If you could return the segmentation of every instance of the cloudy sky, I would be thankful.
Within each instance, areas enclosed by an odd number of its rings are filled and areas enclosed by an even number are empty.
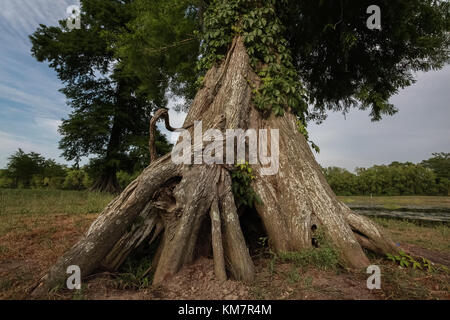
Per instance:
[[[37,62],[30,54],[31,45],[28,37],[40,24],[55,25],[58,20],[66,16],[66,9],[69,5],[78,4],[78,0],[0,0],[0,169],[6,166],[8,156],[19,148],[27,152],[34,151],[64,163],[58,146],[59,136],[57,130],[62,118],[66,118],[70,111],[65,102],[64,96],[57,91],[62,86],[55,74],[46,64]],[[416,84],[400,92],[391,100],[401,111],[396,115],[374,124],[369,120],[368,113],[354,110],[344,118],[342,114],[331,114],[324,124],[310,127],[310,135],[321,148],[321,153],[316,157],[323,166],[339,166],[352,170],[356,167],[365,167],[377,164],[387,164],[393,161],[410,161],[417,162],[430,157],[433,152],[450,152],[450,66],[442,70],[418,75]],[[184,115],[172,113],[175,126],[182,124]]]

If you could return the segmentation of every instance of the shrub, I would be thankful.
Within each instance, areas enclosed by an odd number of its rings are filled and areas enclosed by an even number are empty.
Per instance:
[[[65,179],[64,177],[53,177],[48,179],[48,187],[52,189],[62,189]]]
[[[69,170],[63,184],[63,188],[69,190],[81,190],[85,188],[84,182],[85,182],[87,178],[86,179],[87,174],[82,170],[81,170],[71,169],[73,170]]]
[[[12,178],[8,177],[6,173],[1,171],[0,172],[0,188],[15,188],[14,181]]]

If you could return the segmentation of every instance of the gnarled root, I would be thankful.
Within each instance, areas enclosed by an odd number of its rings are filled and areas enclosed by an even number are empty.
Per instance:
[[[165,279],[176,273],[184,264],[192,262],[194,258],[194,250],[197,244],[198,234],[202,223],[208,212],[214,217],[211,222],[212,228],[212,244],[218,278],[222,280],[227,279],[224,270],[224,260],[235,279],[252,280],[254,276],[254,270],[250,255],[244,239],[231,190],[231,179],[228,172],[219,166],[200,166],[188,169],[183,173],[183,179],[174,191],[174,195],[178,206],[173,210],[180,217],[175,226],[168,230],[166,228],[164,246],[154,277],[154,284],[160,283]],[[217,222],[222,222],[220,226]],[[223,241],[220,243],[221,237]]]

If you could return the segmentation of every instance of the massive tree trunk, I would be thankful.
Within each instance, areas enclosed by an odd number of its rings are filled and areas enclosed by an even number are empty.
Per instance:
[[[130,253],[144,242],[152,242],[160,238],[158,250],[153,258],[154,283],[159,283],[176,273],[182,266],[193,261],[201,252],[200,247],[210,247],[214,257],[216,276],[224,281],[228,276],[250,282],[254,277],[254,268],[240,223],[240,219],[232,191],[230,168],[224,165],[191,165],[175,164],[168,155],[152,163],[122,194],[112,201],[90,228],[84,237],[57,262],[39,283],[33,293],[37,295],[44,293],[65,279],[68,265],[78,265],[84,277],[99,269],[116,270]],[[224,61],[210,70],[189,111],[184,127],[193,132],[193,121],[202,121],[203,131],[213,128],[223,131],[227,129],[279,129],[279,170],[276,175],[264,176],[260,171],[261,165],[254,166],[255,178],[251,184],[262,201],[253,213],[258,214],[273,247],[278,251],[298,251],[313,247],[313,239],[317,230],[324,229],[349,268],[360,269],[370,264],[362,248],[382,253],[395,251],[395,246],[377,226],[368,219],[357,215],[337,199],[327,183],[303,135],[297,132],[295,117],[289,113],[282,117],[271,116],[265,119],[252,105],[252,89],[259,84],[259,79],[249,65],[249,59],[243,42],[238,36],[233,42]]]

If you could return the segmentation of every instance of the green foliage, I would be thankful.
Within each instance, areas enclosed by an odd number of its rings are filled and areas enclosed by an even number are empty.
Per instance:
[[[419,164],[394,162],[389,165],[376,165],[370,168],[357,168],[356,175],[344,169],[333,167],[322,169],[329,184],[335,193],[342,196],[357,195],[393,196],[408,195],[448,195],[450,190],[450,181],[443,177],[450,169],[445,167],[445,165],[434,170],[429,166],[424,165],[428,160]],[[437,177],[440,173],[441,178]]]
[[[119,269],[120,274],[117,279],[118,286],[122,289],[133,289],[138,290],[150,287],[151,285],[155,270],[152,266],[154,256],[160,243],[160,239],[155,240],[151,245],[145,243],[135,249],[131,255],[127,257],[127,258],[123,264]],[[135,225],[145,222],[143,218],[139,221],[135,221]]]
[[[399,251],[398,255],[389,254],[389,253],[386,255],[388,259],[394,262],[394,263],[398,263],[401,267],[405,267],[406,268],[410,267],[413,269],[426,270],[429,272],[433,272],[434,270],[433,264],[427,259],[422,257],[420,262],[417,261],[412,257],[403,251]]]
[[[68,169],[66,166],[58,164],[53,159],[46,159],[37,153],[31,152],[27,154],[20,149],[9,157],[9,161],[7,165],[7,170],[0,170],[0,188],[24,188],[41,189],[45,188],[56,189],[81,190],[89,188],[92,184],[92,179],[84,170],[76,169]]]
[[[117,36],[118,42],[115,52],[117,57],[124,61],[124,68],[126,72],[134,74],[140,79],[139,91],[154,101],[160,107],[165,107],[167,103],[167,94],[184,98],[184,102],[179,107],[187,107],[195,96],[196,92],[195,80],[199,75],[195,68],[199,55],[200,40],[197,33],[200,28],[202,1],[192,0],[135,0],[130,3],[130,8],[133,13],[134,17],[127,25],[127,32],[122,33]]]
[[[14,186],[14,182],[12,178],[10,176],[9,178],[8,171],[6,170],[0,170],[0,189],[3,188],[13,188]]]
[[[63,186],[64,189],[73,190],[82,190],[88,188],[90,184],[90,180],[86,172],[82,170],[77,170],[73,169],[68,171],[64,181]]]
[[[332,0],[307,0],[303,1],[293,0],[276,1],[277,15],[285,27],[284,35],[295,61],[294,65],[307,90],[310,103],[315,106],[311,118],[319,121],[323,119],[327,110],[347,112],[353,107],[371,110],[372,120],[380,120],[382,116],[396,113],[395,108],[388,99],[400,89],[414,83],[414,72],[421,70],[425,71],[442,68],[449,60],[449,13],[450,3],[446,1],[424,0],[397,1],[385,0],[336,1]],[[382,30],[369,30],[366,25],[366,9],[373,4],[380,6],[382,14]]]
[[[0,188],[29,188],[27,187],[40,188],[45,187],[49,185],[51,180],[56,178],[65,176],[66,167],[58,164],[54,160],[46,159],[39,154],[34,152],[26,153],[20,149],[9,157],[7,167],[0,175]]]
[[[441,68],[449,61],[449,1],[421,0],[401,1],[377,0],[375,4],[383,8],[382,30],[369,30],[366,25],[366,9],[374,3],[369,0],[354,1],[314,0],[299,1],[295,0],[157,0],[153,1],[135,0],[132,4],[134,18],[127,26],[127,32],[119,35],[115,53],[126,60],[127,71],[137,74],[147,91],[158,90],[179,94],[189,101],[193,98],[194,79],[201,83],[203,74],[216,63],[224,59],[234,35],[241,35],[247,48],[254,71],[260,76],[261,82],[258,88],[254,88],[254,103],[262,112],[280,115],[289,110],[296,114],[305,125],[308,120],[324,120],[326,110],[346,112],[352,107],[371,110],[372,120],[378,120],[384,115],[391,115],[397,111],[388,101],[399,89],[414,83],[414,72]],[[196,72],[192,66],[201,57]],[[175,90],[171,88],[167,83],[175,83]],[[153,85],[157,79],[163,82],[159,85]]]
[[[86,293],[86,286],[82,284],[81,289],[77,290],[74,290],[72,298],[72,300],[78,301],[81,300],[86,300],[85,291]]]
[[[287,111],[294,113],[299,119],[306,134],[306,121],[305,116],[308,112],[307,96],[294,65],[293,59],[286,40],[283,33],[285,29],[281,21],[277,16],[274,0],[264,1],[256,6],[254,1],[244,0],[223,1],[215,0],[209,7],[205,15],[204,21],[205,31],[203,35],[202,52],[202,57],[198,65],[199,70],[205,72],[211,68],[213,64],[223,59],[234,36],[238,34],[242,36],[250,58],[251,66],[261,79],[261,83],[253,89],[253,101],[257,109],[267,116],[272,113],[281,117]],[[312,142],[313,148],[318,152],[319,148]]]
[[[413,71],[442,68],[448,61],[449,3],[417,0],[392,4],[392,1],[379,1],[383,11],[383,31],[370,31],[361,16],[365,14],[370,1],[346,3],[335,1],[302,1],[290,0],[274,1],[235,0],[227,1],[214,0],[209,2],[203,21],[201,59],[197,68],[204,73],[216,63],[223,60],[234,36],[241,35],[245,43],[253,70],[257,73],[261,81],[258,85],[250,83],[253,87],[253,100],[256,107],[267,115],[271,113],[280,116],[289,111],[297,116],[302,125],[305,136],[307,120],[323,121],[327,110],[348,112],[351,107],[371,109],[372,120],[380,120],[383,115],[392,115],[397,111],[388,99],[400,89],[414,83]],[[318,152],[319,148],[312,142],[312,147]],[[310,110],[307,104],[314,105]]]
[[[119,288],[124,290],[129,289],[139,290],[147,288],[151,286],[152,276],[150,273],[152,262],[151,256],[143,259],[138,260],[128,259],[121,268],[122,273],[118,276],[117,281]]]
[[[318,247],[311,248],[293,252],[285,252],[275,253],[268,244],[268,238],[264,237],[259,239],[259,243],[261,247],[261,253],[266,255],[270,258],[269,263],[269,270],[271,273],[275,272],[276,265],[278,262],[285,263],[293,263],[296,267],[307,268],[313,266],[323,270],[337,270],[342,263],[339,253],[333,245],[326,235],[325,231],[322,227],[315,231],[314,236],[318,243]],[[297,277],[293,274],[287,276],[293,281],[298,281]]]
[[[49,179],[48,187],[51,189],[62,189],[65,179],[64,177],[53,177]]]
[[[297,269],[298,268],[292,268],[287,274],[287,281],[291,284],[295,284],[301,281],[301,277]]]
[[[421,165],[427,168],[432,170],[436,176],[436,182],[439,186],[440,190],[439,191],[440,194],[445,194],[450,195],[450,153],[445,153],[433,153],[433,157],[429,159],[422,162]]]
[[[372,120],[379,120],[384,115],[393,115],[397,110],[388,101],[401,88],[411,85],[414,81],[414,72],[442,68],[449,60],[449,2],[432,0],[389,1],[376,0],[383,12],[382,30],[369,30],[365,22],[367,7],[373,3],[369,0],[354,1],[314,0],[228,0],[136,0],[130,1],[108,0],[81,0],[82,26],[80,30],[67,30],[63,21],[56,27],[40,26],[31,37],[33,54],[38,61],[47,61],[64,84],[63,90],[73,111],[59,129],[63,137],[59,144],[66,158],[78,162],[87,155],[96,155],[94,172],[102,176],[119,171],[136,172],[148,165],[148,123],[155,108],[167,107],[168,97],[175,96],[189,105],[195,94],[195,79],[201,81],[206,71],[225,58],[233,38],[239,34],[245,43],[252,67],[259,77],[260,83],[252,83],[254,105],[266,115],[273,114],[281,116],[286,112],[295,113],[301,126],[301,132],[307,137],[306,125],[310,120],[323,121],[328,110],[348,112],[351,107],[370,109]],[[25,180],[21,177],[14,181],[14,185],[28,187],[35,172],[30,172]],[[159,136],[157,146],[159,154],[166,152],[170,147],[163,136]],[[439,175],[439,184],[448,186],[450,179]],[[35,178],[35,185],[48,183]],[[311,142],[313,149],[320,150]]]
[[[236,165],[234,169],[231,174],[232,180],[232,186],[233,192],[237,206],[246,206],[252,208],[256,204],[262,204],[262,202],[258,195],[255,192],[251,185],[251,181],[255,178],[253,175],[253,170],[247,162],[240,164]]]
[[[338,255],[334,249],[327,247],[329,248],[322,248],[306,249],[299,252],[288,252],[280,253],[279,256],[282,262],[287,263],[285,262],[293,263],[299,267],[306,268],[309,266],[314,266],[326,270],[333,270],[338,268],[340,263]]]
[[[316,151],[316,153],[320,153],[320,149],[313,141],[309,140],[309,134],[305,126],[302,121],[297,121],[297,128],[298,132],[304,135],[305,139],[310,142],[312,149]]]

